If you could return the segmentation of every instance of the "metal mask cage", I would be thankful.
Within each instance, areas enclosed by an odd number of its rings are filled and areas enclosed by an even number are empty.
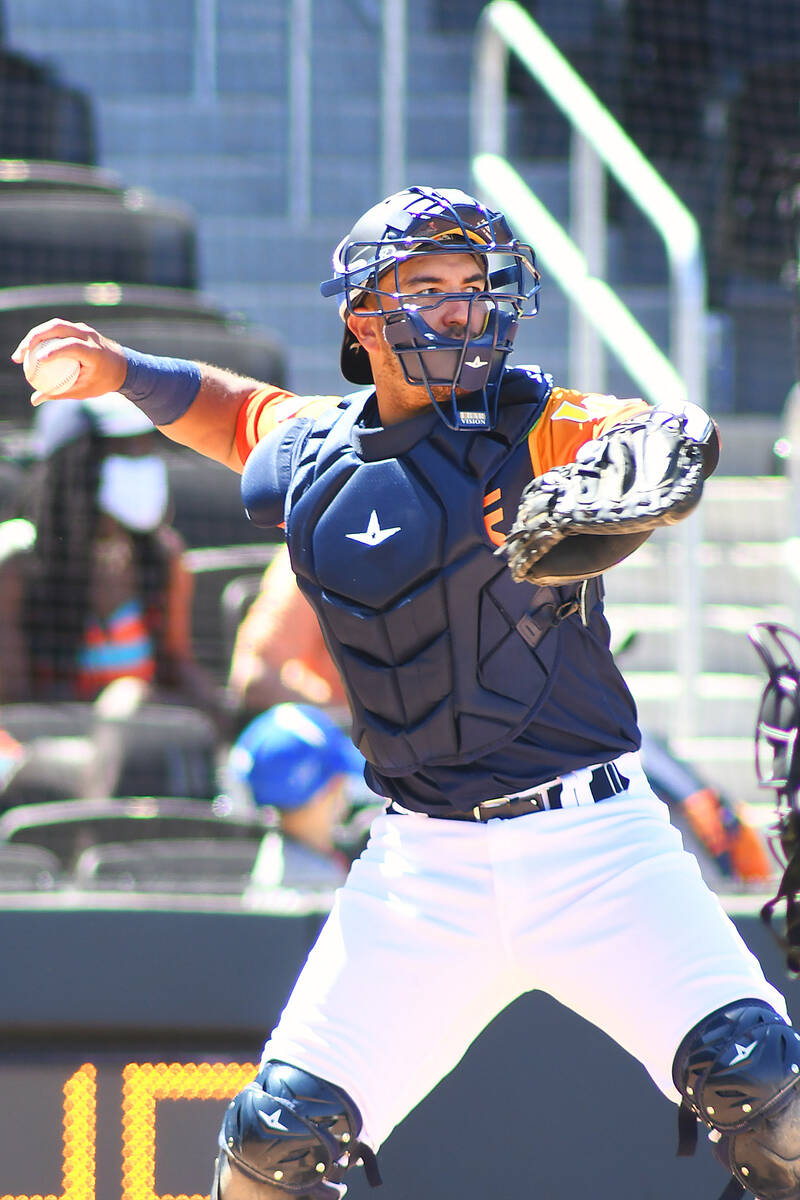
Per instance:
[[[400,282],[400,267],[414,259],[440,255],[465,254],[485,263],[483,294],[511,307],[519,319],[537,315],[540,280],[532,247],[521,243],[499,246],[449,240],[422,242],[417,238],[407,238],[400,241],[360,242],[348,244],[342,256],[342,273],[338,281],[344,297],[342,310],[380,316],[400,305],[413,304],[419,309],[432,308],[446,300],[463,299],[465,292],[437,292],[427,304],[423,298],[425,293],[403,292]],[[362,308],[367,296],[374,296],[378,303],[373,311]],[[386,309],[384,301],[391,301],[391,308]]]
[[[333,256],[333,277],[320,285],[322,295],[340,297],[340,313],[345,323],[340,360],[344,378],[360,384],[374,383],[369,358],[346,323],[350,314],[383,319],[386,335],[409,383],[425,387],[436,410],[451,428],[492,428],[496,420],[504,362],[511,351],[519,319],[537,315],[540,280],[532,247],[515,239],[502,213],[492,211],[461,190],[411,187],[382,201],[364,214],[340,243]],[[474,280],[466,273],[460,291],[438,290],[435,270],[429,292],[419,278],[401,285],[402,268],[417,259],[456,254],[469,255],[480,267]],[[442,304],[470,301],[465,323],[453,319],[449,328],[437,329],[434,311]],[[476,303],[486,306],[481,320],[473,322]],[[449,281],[441,274],[437,282],[445,287]],[[462,403],[465,393],[473,397]]]
[[[800,757],[797,744],[800,727],[800,636],[785,626],[773,623],[758,623],[749,633],[749,639],[767,668],[769,677],[761,697],[756,724],[755,737],[756,774],[759,784],[791,797],[800,789]]]

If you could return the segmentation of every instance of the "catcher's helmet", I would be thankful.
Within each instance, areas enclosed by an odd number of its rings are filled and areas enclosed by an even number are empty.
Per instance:
[[[538,310],[539,277],[532,248],[514,237],[504,217],[461,190],[412,187],[388,197],[363,215],[333,253],[333,277],[320,286],[323,296],[342,295],[340,312],[344,320],[371,296],[377,301],[373,314],[384,319],[387,340],[397,355],[408,383],[425,386],[435,407],[450,428],[491,428],[495,423],[502,368],[511,348],[520,316],[534,316]],[[485,268],[485,289],[477,293],[402,294],[399,281],[399,265],[417,256],[457,252],[479,258]],[[450,336],[431,327],[425,313],[452,299],[468,300],[469,312],[464,335]],[[369,358],[347,326],[341,350],[341,369],[346,379],[362,385],[373,382]],[[432,387],[450,387],[449,399],[442,404],[433,394]]]

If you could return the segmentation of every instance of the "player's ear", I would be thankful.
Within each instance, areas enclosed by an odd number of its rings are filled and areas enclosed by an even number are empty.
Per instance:
[[[376,349],[381,334],[382,322],[375,319],[375,315],[365,311],[363,315],[359,312],[348,313],[346,320],[347,327],[362,347],[368,354],[371,349]]]

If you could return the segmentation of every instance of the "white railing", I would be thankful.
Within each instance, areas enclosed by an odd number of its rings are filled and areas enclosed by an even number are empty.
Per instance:
[[[354,7],[354,17],[374,31],[381,59],[379,108],[380,112],[380,187],[385,196],[406,185],[407,46],[408,0],[376,0],[375,5]],[[313,110],[312,105],[313,64],[312,59],[313,0],[290,0],[288,15],[288,99],[287,216],[298,227],[306,227],[312,219]],[[198,104],[210,106],[218,102],[218,0],[195,0],[193,93]]]
[[[511,216],[518,233],[536,246],[537,254],[580,315],[581,331],[573,343],[584,357],[571,365],[580,378],[598,362],[594,337],[599,336],[641,386],[644,395],[654,403],[667,396],[685,396],[706,408],[706,274],[698,223],[535,21],[514,0],[491,0],[477,25],[471,107],[472,167],[477,186],[486,197]],[[571,125],[573,182],[571,189],[573,226],[583,244],[577,245],[505,160],[508,58],[513,52]],[[605,171],[610,172],[659,233],[665,246],[669,272],[670,334],[669,361],[611,290],[595,273],[605,262]],[[682,615],[675,665],[682,683],[682,700],[672,733],[679,740],[696,734],[696,679],[701,660],[700,519],[697,513],[679,525],[680,564],[677,601]]]
[[[407,0],[380,0],[373,11],[359,10],[359,19],[375,31],[381,60],[379,108],[380,112],[380,188],[386,196],[406,185],[407,35]],[[291,0],[289,19],[289,127],[288,210],[290,219],[300,226],[306,226],[311,220],[312,198],[312,77],[312,44],[313,0]]]

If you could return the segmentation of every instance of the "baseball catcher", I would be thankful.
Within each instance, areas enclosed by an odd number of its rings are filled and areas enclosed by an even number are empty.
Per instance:
[[[458,190],[413,186],[370,207],[336,248],[323,293],[340,303],[342,374],[361,389],[343,396],[305,397],[204,364],[159,358],[118,346],[90,327],[55,318],[31,331],[13,353],[19,363],[45,339],[59,342],[42,356],[79,358],[79,397],[121,390],[172,438],[242,473],[242,500],[255,526],[283,526],[298,587],[313,609],[345,690],[368,786],[385,802],[265,1046],[257,1078],[230,1102],[220,1136],[213,1200],[342,1200],[348,1169],[362,1160],[368,1182],[379,1182],[374,1157],[393,1130],[454,1067],[487,1024],[525,991],[542,990],[606,1031],[680,1108],[684,1150],[702,1121],[732,1178],[729,1199],[749,1188],[761,1200],[800,1200],[800,1037],[787,1021],[785,1000],[763,972],[680,840],[642,767],[635,701],[613,660],[598,575],[630,554],[657,527],[690,513],[717,459],[714,423],[690,403],[664,405],[560,388],[538,365],[508,366],[518,322],[537,313],[540,278],[532,247],[515,236],[503,213]]]
[[[632,553],[658,525],[673,524],[689,514],[699,501],[705,479],[714,469],[719,454],[716,428],[700,408],[690,403],[656,407],[613,428],[581,447],[574,462],[553,468],[532,480],[523,491],[516,518],[503,547],[497,551],[507,556],[513,579],[541,585],[556,585],[596,576]]]

